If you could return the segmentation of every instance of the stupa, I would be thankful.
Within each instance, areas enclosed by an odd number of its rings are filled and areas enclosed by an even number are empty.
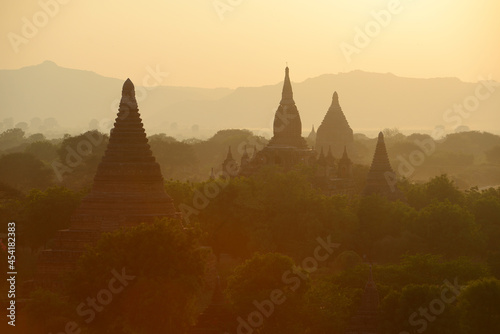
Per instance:
[[[386,197],[392,200],[396,200],[400,199],[403,200],[404,196],[398,188],[396,184],[396,176],[390,164],[384,139],[384,135],[380,131],[375,151],[370,169],[367,178],[365,188],[363,194],[366,195],[378,194]]]
[[[45,250],[40,254],[37,277],[38,283],[47,286],[57,282],[59,276],[63,273],[72,269],[85,249],[85,245],[95,243],[102,233],[137,225],[143,222],[148,224],[158,218],[178,216],[171,198],[165,191],[163,178],[159,166],[152,154],[139,112],[133,83],[128,78],[123,85],[122,96],[116,120],[110,134],[109,143],[104,155],[98,167],[90,193],[83,199],[80,206],[73,215],[68,229],[58,231],[57,235],[52,244],[52,249]]]
[[[266,165],[279,165],[287,169],[300,163],[311,164],[316,160],[316,152],[308,147],[305,138],[301,136],[302,130],[302,124],[299,112],[293,98],[293,93],[289,73],[289,68],[286,67],[281,101],[275,114],[273,125],[273,136],[265,148],[257,152],[244,167],[240,168],[239,175],[249,175],[255,172],[259,166]]]
[[[315,148],[318,150],[322,149],[326,151],[331,147],[334,157],[339,158],[342,156],[344,147],[347,147],[352,154],[353,150],[353,141],[354,143],[353,131],[349,125],[340,105],[337,92],[334,92],[331,104],[320,126],[318,127],[316,137],[316,143]]]

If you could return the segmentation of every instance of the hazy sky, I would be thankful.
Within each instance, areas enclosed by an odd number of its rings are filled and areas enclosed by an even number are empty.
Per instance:
[[[500,80],[500,2],[496,0],[266,0],[147,0],[143,1],[119,0],[19,0],[15,1],[2,1],[0,15],[1,46],[0,69],[12,69],[32,65],[51,60],[61,66],[94,71],[102,75],[124,79],[129,76],[135,82],[140,82],[147,74],[147,68],[156,68],[170,75],[160,84],[180,86],[219,87],[253,86],[276,83],[282,79],[285,62],[291,67],[292,81],[301,81],[321,74],[344,72],[358,69],[376,72],[391,72],[397,75],[413,77],[432,77],[455,76],[465,81],[477,81],[478,76],[491,74],[496,81]],[[380,15],[378,24],[372,13],[391,9],[391,15]],[[367,29],[370,41],[358,36],[358,31]],[[43,14],[42,6],[46,8],[52,15]],[[29,27],[35,23],[35,31]]]

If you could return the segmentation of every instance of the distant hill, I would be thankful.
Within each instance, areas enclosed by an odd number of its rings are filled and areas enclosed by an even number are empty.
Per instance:
[[[448,120],[443,117],[446,110],[464,102],[467,97],[473,96],[478,83],[466,83],[454,78],[415,79],[398,77],[392,74],[382,74],[354,71],[349,73],[327,74],[297,83],[293,83],[294,97],[301,115],[305,137],[313,124],[317,127],[321,122],[330,104],[333,92],[338,91],[341,105],[351,126],[354,131],[372,135],[382,129],[398,127],[403,133],[420,132],[430,132],[435,126],[444,126],[448,133],[453,132],[458,124],[472,129],[500,133],[500,86],[495,87],[496,91],[466,118],[455,112],[449,113]],[[0,70],[0,97],[1,101],[0,120],[11,117],[17,122],[28,122],[35,117],[42,118],[55,117],[63,131],[75,133],[87,130],[92,119],[105,131],[105,125],[116,116],[116,102],[120,96],[123,80],[104,77],[92,72],[59,67],[53,62],[47,61],[39,65],[13,70]],[[220,129],[233,128],[246,128],[262,134],[269,134],[275,110],[279,103],[282,83],[258,87],[241,87],[233,90],[225,88],[213,89],[161,86],[147,91],[146,96],[137,98],[146,129],[149,134],[163,132],[179,138],[206,137]],[[290,75],[293,82],[293,67]]]

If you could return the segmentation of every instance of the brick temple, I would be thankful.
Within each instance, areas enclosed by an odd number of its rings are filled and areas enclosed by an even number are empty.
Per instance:
[[[98,166],[91,191],[82,201],[80,206],[73,215],[68,229],[58,231],[52,249],[45,250],[40,254],[37,277],[37,281],[41,286],[49,287],[56,284],[60,275],[74,268],[77,260],[85,249],[85,245],[95,243],[102,233],[111,231],[124,227],[129,227],[137,225],[143,222],[152,222],[157,218],[178,216],[174,207],[172,199],[165,191],[163,178],[158,164],[152,154],[141,119],[135,95],[135,89],[133,83],[128,78],[123,85],[122,96],[116,120],[110,134],[109,143],[101,162]]]

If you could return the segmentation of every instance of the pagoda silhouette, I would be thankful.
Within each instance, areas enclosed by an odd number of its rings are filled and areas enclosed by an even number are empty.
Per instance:
[[[316,135],[316,141],[315,148],[318,150],[332,150],[333,157],[340,158],[343,154],[344,148],[347,148],[349,152],[353,153],[353,141],[354,143],[353,131],[349,125],[340,105],[338,93],[334,91],[331,104],[320,126],[318,127]]]
[[[375,151],[370,169],[367,178],[363,194],[367,196],[375,194],[384,196],[391,200],[404,200],[404,195],[398,188],[396,184],[396,175],[390,164],[384,139],[384,135],[380,131],[378,138]]]
[[[241,164],[238,174],[245,176],[255,173],[257,169],[265,165],[277,165],[281,166],[286,170],[300,163],[308,165],[313,164],[316,159],[316,152],[307,146],[306,140],[302,135],[302,124],[299,112],[293,98],[293,92],[289,74],[289,68],[286,66],[281,100],[275,115],[273,125],[273,136],[266,147],[259,151],[254,153],[252,157],[245,157],[246,163]]]
[[[159,166],[152,154],[139,112],[133,83],[128,78],[123,85],[122,96],[116,120],[110,134],[109,143],[95,175],[91,191],[82,201],[80,206],[73,215],[68,229],[58,231],[52,249],[42,251],[40,255],[36,280],[38,284],[48,287],[57,283],[61,274],[73,269],[77,260],[83,253],[86,245],[93,244],[99,239],[102,233],[113,231],[120,228],[135,226],[141,223],[152,223],[158,218],[179,216],[174,207],[173,200],[165,191],[163,178]]]

